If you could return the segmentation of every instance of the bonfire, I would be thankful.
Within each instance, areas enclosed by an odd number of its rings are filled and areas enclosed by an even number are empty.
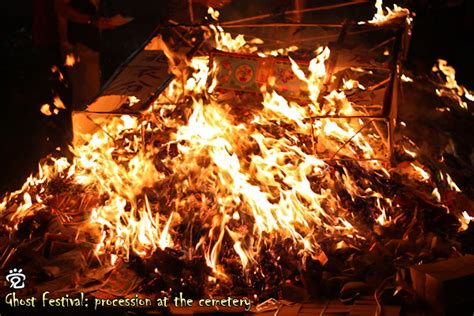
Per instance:
[[[131,95],[126,105],[103,116],[88,129],[77,128],[71,158],[49,156],[40,162],[38,174],[30,176],[21,189],[5,195],[0,205],[1,268],[23,266],[36,292],[81,293],[97,297],[121,297],[134,294],[162,297],[183,293],[190,298],[235,296],[251,298],[255,307],[268,306],[269,299],[297,301],[310,298],[337,297],[349,304],[362,294],[373,294],[378,305],[388,297],[397,304],[414,297],[408,268],[446,258],[456,258],[472,252],[463,239],[468,231],[472,234],[473,208],[440,157],[431,157],[403,132],[411,127],[398,119],[399,103],[405,102],[398,87],[416,82],[402,67],[413,19],[408,10],[397,6],[392,9],[382,8],[382,1],[376,1],[377,12],[370,21],[343,24],[335,46],[315,47],[311,50],[292,46],[268,49],[261,39],[227,33],[225,25],[219,24],[217,11],[209,9],[210,24],[199,28],[202,39],[190,54],[178,52],[160,36],[154,37],[145,49],[162,51],[167,58],[171,79],[164,90],[149,103]],[[369,64],[345,59],[347,53],[341,47],[352,28],[377,30],[391,28],[397,30],[396,36],[370,51],[380,59]],[[468,104],[473,101],[472,92],[457,83],[454,70],[441,59],[433,69],[439,80],[428,83],[438,95],[460,111],[468,112]],[[67,63],[74,64],[70,55]]]

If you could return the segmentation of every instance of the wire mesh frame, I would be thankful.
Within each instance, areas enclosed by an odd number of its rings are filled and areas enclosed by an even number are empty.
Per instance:
[[[318,120],[341,120],[364,119],[369,121],[345,142],[329,157],[322,157],[323,160],[374,160],[391,161],[393,156],[394,146],[394,136],[397,124],[401,69],[407,54],[411,34],[412,24],[410,17],[407,16],[398,18],[380,25],[372,24],[367,24],[359,25],[353,22],[345,22],[340,25],[340,30],[337,36],[333,37],[337,40],[329,44],[331,50],[331,54],[327,63],[326,88],[328,85],[338,64],[339,50],[343,48],[347,37],[356,34],[360,34],[377,30],[386,29],[390,29],[395,31],[395,36],[378,44],[369,50],[373,50],[381,48],[388,44],[393,44],[393,53],[386,68],[379,68],[389,72],[389,78],[380,82],[383,85],[387,84],[384,94],[380,113],[376,115],[365,115],[361,114],[355,115],[335,115],[313,116],[309,118],[313,127]],[[375,122],[381,122],[387,125],[387,131],[386,135],[375,127],[377,133],[381,138],[382,142],[386,148],[385,155],[368,158],[361,158],[339,157],[338,154],[342,149],[348,145],[355,136],[365,130],[368,126]],[[353,32],[348,32],[349,27],[355,27],[358,29]],[[272,24],[262,24],[258,27],[272,27]],[[315,146],[313,146],[313,154],[319,156]],[[295,23],[296,26],[306,27],[308,25]],[[319,100],[323,101],[324,93],[322,93]],[[246,26],[251,28],[254,26]],[[314,140],[314,133],[312,137]]]
[[[355,23],[343,23],[339,25],[340,32],[334,37],[338,39],[330,45],[332,52],[328,62],[328,68],[327,81],[331,78],[334,70],[338,63],[338,49],[342,47],[347,37],[355,34],[359,34],[380,28],[387,28],[396,29],[396,36],[375,46],[371,50],[378,49],[388,43],[394,42],[394,46],[392,58],[387,69],[384,70],[390,70],[390,76],[387,80],[388,86],[385,91],[381,114],[379,115],[356,115],[352,116],[332,115],[311,117],[312,125],[318,120],[325,119],[335,120],[360,118],[369,120],[356,134],[360,132],[364,129],[371,123],[376,121],[386,123],[388,127],[387,139],[383,141],[387,148],[388,154],[383,157],[374,157],[354,160],[389,160],[392,156],[394,146],[393,141],[397,122],[398,108],[398,96],[400,85],[400,70],[407,53],[411,31],[411,24],[409,19],[406,17],[398,19],[392,23],[386,23],[380,26],[369,24],[359,26]],[[171,75],[141,107],[143,109],[151,105],[172,79]],[[338,157],[337,154],[346,146],[355,135],[353,135],[349,140],[343,143],[328,160],[352,159],[344,157]],[[188,55],[191,55],[198,50],[202,43],[201,42],[194,46]],[[348,26],[355,26],[359,28],[354,32],[348,33]],[[308,25],[302,24],[295,23],[292,25],[304,27]],[[271,27],[271,25],[262,24],[261,27]],[[157,29],[152,36],[156,35],[159,29]],[[113,115],[118,113],[108,113]],[[382,137],[383,133],[378,133]]]
[[[394,135],[396,130],[398,113],[400,83],[402,66],[407,54],[410,40],[412,25],[411,20],[407,17],[403,19],[399,19],[393,23],[380,26],[374,25],[365,25],[360,28],[392,28],[396,30],[395,38],[384,41],[383,44],[394,42],[392,58],[387,69],[390,73],[387,87],[385,90],[383,103],[380,115],[333,115],[315,116],[311,117],[311,122],[314,127],[317,120],[331,120],[335,121],[339,120],[366,119],[369,123],[364,123],[362,127],[336,150],[329,158],[323,158],[323,160],[376,160],[391,161],[393,156],[394,148]],[[362,158],[358,158],[338,157],[338,153],[351,142],[354,137],[365,129],[375,121],[386,123],[388,131],[385,140],[383,133],[374,125],[387,150],[384,156],[380,157]],[[330,43],[331,51],[331,55],[328,62],[327,75],[326,77],[328,82],[332,78],[334,70],[337,66],[338,62],[338,50],[343,47],[348,34],[348,26],[354,23],[344,23],[340,31],[336,42]],[[317,150],[313,147],[313,154],[318,155]],[[377,45],[376,49],[384,46],[382,45]]]

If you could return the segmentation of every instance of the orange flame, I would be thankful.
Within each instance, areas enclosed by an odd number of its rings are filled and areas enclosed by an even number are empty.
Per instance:
[[[71,162],[65,159],[51,159],[41,165],[37,176],[29,178],[21,189],[6,196],[0,205],[0,214],[8,216],[14,230],[22,219],[47,206],[48,198],[44,190],[32,195],[33,188],[45,186],[51,179],[60,178],[101,198],[96,205],[87,210],[90,214],[88,224],[98,228],[96,253],[107,257],[112,265],[129,258],[131,253],[147,258],[157,249],[175,248],[183,250],[188,256],[202,255],[218,279],[228,279],[221,257],[231,249],[240,260],[244,273],[259,265],[258,254],[263,245],[269,246],[288,239],[299,254],[324,261],[325,256],[318,243],[318,237],[363,238],[353,221],[354,217],[349,204],[359,199],[369,200],[374,207],[372,222],[385,226],[391,223],[392,200],[371,187],[370,177],[360,179],[360,174],[389,178],[390,174],[380,161],[370,159],[379,149],[379,137],[374,131],[360,132],[365,124],[361,119],[333,120],[326,118],[312,120],[313,116],[362,114],[346,97],[344,90],[366,89],[356,80],[345,81],[342,89],[328,92],[321,103],[321,92],[327,76],[326,63],[331,53],[327,47],[319,47],[306,70],[289,57],[293,74],[306,84],[309,105],[286,99],[272,89],[272,79],[261,88],[261,105],[251,109],[249,117],[235,115],[231,106],[213,94],[215,65],[209,65],[209,57],[198,56],[189,60],[167,48],[161,38],[157,38],[150,45],[164,50],[177,77],[151,108],[143,112],[140,118],[129,115],[108,118],[93,135],[82,135],[88,142],[72,149],[75,157]],[[260,40],[245,41],[243,34],[234,38],[219,26],[210,26],[214,47],[223,51],[248,53],[273,54],[259,50]],[[316,152],[323,152],[342,157],[357,156],[368,160],[356,162],[351,165],[323,160]],[[422,182],[426,182],[433,177],[420,163],[411,163],[409,172]],[[396,10],[386,15],[377,0],[377,23],[389,20]],[[190,68],[191,74],[181,70],[181,62]],[[314,149],[307,146],[308,139],[315,139]],[[447,174],[447,180],[454,189],[459,189]],[[57,108],[64,108],[58,97],[54,103]],[[192,100],[183,107],[177,101]],[[405,149],[406,153],[415,158],[416,153]],[[440,200],[439,191],[433,191],[433,196]],[[12,211],[12,201],[16,201],[18,207]],[[194,224],[201,232],[196,238]]]

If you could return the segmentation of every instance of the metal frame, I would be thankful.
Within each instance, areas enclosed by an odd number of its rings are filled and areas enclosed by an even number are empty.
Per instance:
[[[345,21],[339,24],[325,24],[291,23],[292,26],[303,27],[327,27],[331,29],[339,28],[339,34],[328,35],[309,38],[313,42],[319,39],[335,39],[335,42],[330,43],[331,55],[328,62],[328,67],[325,87],[320,95],[321,104],[324,96],[328,91],[328,87],[334,71],[339,63],[339,50],[343,48],[348,38],[352,36],[386,28],[396,31],[395,35],[371,47],[368,51],[373,51],[384,47],[389,44],[393,45],[393,55],[388,67],[369,67],[365,69],[386,70],[390,73],[390,77],[372,86],[372,91],[387,83],[380,114],[374,115],[369,114],[349,116],[339,115],[329,115],[310,117],[312,124],[321,119],[367,119],[368,121],[361,129],[338,149],[334,155],[326,160],[346,160],[351,158],[338,158],[337,153],[348,144],[352,138],[373,122],[382,121],[388,125],[387,139],[383,142],[388,148],[386,157],[374,157],[368,160],[391,160],[394,149],[394,136],[397,123],[401,68],[407,53],[412,27],[410,16],[387,22],[381,25],[367,24],[360,25],[355,22]],[[156,101],[160,94],[172,80],[174,76],[170,75],[145,102],[130,112],[123,112],[118,109],[115,111],[94,113],[98,115],[104,114],[115,115],[125,114],[134,115],[140,115],[140,111],[147,108]],[[238,24],[244,22],[263,20],[269,17],[274,17],[274,13],[222,23],[223,27],[242,28],[250,28],[275,27],[276,23],[266,24]],[[305,12],[329,10],[339,7],[366,3],[366,1],[351,1],[341,5],[312,8],[303,10]],[[102,92],[118,75],[125,68],[127,63],[131,60],[144,48],[148,41],[146,41],[117,71],[101,91]],[[202,25],[186,25],[172,24],[156,29],[149,39],[153,38],[161,29],[169,27],[174,28],[178,27],[190,31]],[[188,53],[188,57],[199,51],[203,42],[199,40]],[[92,111],[82,108],[78,113],[95,115]],[[280,15],[299,13],[295,10],[281,13]],[[379,132],[379,136],[383,139],[383,133]],[[317,154],[314,146],[313,151]]]
[[[381,26],[382,27],[391,27],[396,29],[396,37],[384,41],[372,49],[380,48],[395,40],[393,51],[394,53],[389,68],[385,69],[390,71],[390,76],[384,96],[384,101],[382,106],[380,115],[356,115],[352,116],[342,115],[328,115],[311,117],[313,123],[319,119],[349,119],[360,118],[369,120],[353,137],[373,121],[383,121],[387,123],[388,127],[388,138],[386,141],[388,145],[388,153],[386,158],[375,157],[372,159],[354,159],[357,160],[392,160],[394,149],[394,137],[397,124],[400,83],[402,65],[407,55],[412,27],[411,21],[408,16],[402,23],[395,21],[395,23]],[[342,27],[336,42],[332,44],[331,51],[331,55],[327,74],[328,82],[333,74],[334,69],[337,65],[338,59],[338,49],[344,47],[344,42],[349,35],[347,29],[350,24],[345,22]],[[348,141],[343,144],[329,160],[341,160],[336,157],[338,152],[350,142]],[[362,25],[361,28],[372,28],[374,30],[381,27],[374,25]],[[346,158],[341,158],[344,160],[353,160]],[[386,84],[385,80],[380,84]]]

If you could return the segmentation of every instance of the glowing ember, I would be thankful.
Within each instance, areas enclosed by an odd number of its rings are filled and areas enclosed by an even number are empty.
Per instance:
[[[470,216],[465,210],[462,214],[462,218],[461,216],[459,220],[460,220],[461,226],[459,229],[460,231],[464,231],[467,229],[470,222],[474,222],[474,216]]]
[[[76,57],[72,53],[68,53],[66,56],[66,59],[64,65],[68,67],[73,67],[75,65],[76,61]]]
[[[49,104],[45,104],[41,106],[40,110],[43,114],[47,116],[51,116],[53,113],[51,111],[50,106]]]
[[[60,71],[59,70],[57,66],[52,66],[51,68],[51,72],[53,73],[57,73],[60,81],[62,81],[60,82],[64,81],[64,77]]]
[[[413,79],[408,76],[404,74],[402,74],[401,79],[403,82],[413,82]]]
[[[131,107],[140,102],[140,99],[136,98],[138,97],[132,96],[128,98],[129,104],[130,108]]]
[[[65,110],[66,108],[64,104],[61,99],[57,96],[55,96],[54,99],[53,103],[56,108]]]
[[[40,108],[40,110],[44,115],[49,116],[53,115],[54,113],[55,115],[59,114],[59,110],[66,110],[66,108],[64,104],[61,99],[57,96],[55,96],[53,101],[53,105],[47,104],[43,104]]]

